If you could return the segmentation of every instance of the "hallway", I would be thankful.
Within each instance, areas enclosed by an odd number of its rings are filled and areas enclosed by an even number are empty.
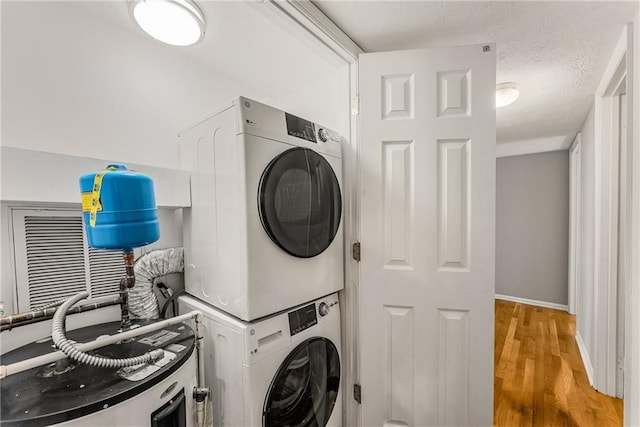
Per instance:
[[[563,311],[500,300],[495,300],[495,368],[494,391],[494,426],[622,426],[623,401],[600,393],[590,387],[575,339],[575,317]]]

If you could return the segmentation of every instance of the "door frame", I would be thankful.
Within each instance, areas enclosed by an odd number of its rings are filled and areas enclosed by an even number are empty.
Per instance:
[[[617,314],[618,274],[618,179],[619,170],[618,153],[619,143],[612,143],[618,136],[618,126],[614,123],[615,111],[615,100],[625,85],[625,92],[631,94],[632,90],[629,83],[633,74],[631,53],[628,47],[631,42],[631,27],[626,26],[615,48],[595,94],[595,148],[596,154],[595,177],[595,247],[594,280],[594,353],[593,357],[594,377],[593,387],[613,397],[616,393],[617,369],[617,352],[616,339],[618,328]],[[631,124],[633,115],[632,96],[627,96],[627,122]],[[629,150],[632,139],[632,126],[628,126],[626,140]],[[630,236],[625,236],[623,244],[630,249],[631,245]],[[629,347],[631,338],[627,333],[625,348]],[[631,327],[627,317],[626,328]],[[630,184],[630,176],[624,177]],[[631,193],[625,196],[631,201]],[[625,296],[629,294],[629,287],[625,291]],[[629,278],[628,271],[623,273]],[[633,170],[627,167],[629,173]]]
[[[352,258],[352,245],[360,240],[360,209],[358,197],[360,191],[359,172],[359,110],[358,59],[360,54],[365,52],[356,43],[311,2],[292,0],[266,0],[255,5],[263,10],[279,23],[289,28],[312,48],[324,51],[329,59],[345,63],[349,68],[349,95],[345,94],[344,102],[350,104],[350,133],[343,147],[343,205],[345,269],[344,288],[339,294],[343,317],[341,322],[342,346],[342,363],[343,371],[341,387],[343,387],[343,423],[347,426],[358,426],[361,422],[361,408],[353,396],[354,385],[360,383],[360,368],[358,347],[359,289],[360,272],[358,262]]]
[[[640,398],[640,338],[640,283],[640,220],[640,185],[634,185],[630,201],[632,215],[630,229],[631,250],[629,254],[630,259],[635,260],[630,267],[631,275],[625,302],[625,354],[624,415],[625,425],[631,426],[640,424],[640,408],[637,404]],[[629,59],[633,73],[629,74],[627,98],[632,98],[632,104],[636,110],[628,112],[628,117],[633,119],[627,124],[633,135],[629,140],[633,149],[628,154],[633,183],[640,183],[640,120],[637,116],[640,112],[640,12],[635,15],[634,24],[627,24],[628,51],[632,52]]]
[[[345,212],[345,290],[340,293],[341,305],[352,314],[343,322],[343,342],[345,373],[343,385],[345,389],[345,425],[360,425],[360,408],[351,397],[351,386],[358,383],[360,379],[356,338],[357,334],[359,269],[350,256],[353,243],[359,241],[360,234],[359,219],[360,210],[356,196],[359,192],[359,167],[358,156],[359,150],[358,109],[358,54],[365,52],[312,3],[295,0],[266,0],[255,5],[270,14],[273,19],[286,26],[297,35],[302,35],[313,42],[315,47],[320,47],[333,56],[346,62],[349,66],[350,81],[349,98],[352,108],[349,141],[345,146],[349,152],[344,153]],[[626,350],[624,391],[626,398],[624,402],[625,426],[640,421],[640,409],[631,403],[640,396],[640,339],[632,340],[633,335],[640,337],[640,262],[632,265],[631,280],[627,289],[625,329],[625,346]],[[640,186],[635,185],[630,203],[632,214],[630,259],[637,259],[640,254]],[[617,47],[611,59],[626,53],[628,67],[637,69],[638,65],[633,66],[632,52],[636,53],[635,61],[640,61],[640,46],[633,46],[633,40],[640,40],[633,33],[632,24],[628,24],[622,36],[625,40],[623,52]],[[628,74],[627,84],[628,94],[628,117],[633,118],[632,103],[640,107],[638,88],[634,89],[633,84],[640,86],[637,72]],[[629,153],[633,182],[640,182],[640,148]],[[640,147],[640,131],[637,120],[629,120],[630,144]],[[596,323],[600,321],[596,307],[593,314]],[[600,114],[596,114],[596,127],[598,120]],[[596,99],[603,94],[598,91]],[[630,293],[632,287],[636,292]]]
[[[569,150],[570,160],[570,207],[569,266],[568,309],[569,313],[575,315],[577,312],[577,303],[579,296],[580,270],[581,266],[580,262],[581,246],[580,236],[581,222],[581,194],[582,190],[581,165],[581,133],[578,132]]]

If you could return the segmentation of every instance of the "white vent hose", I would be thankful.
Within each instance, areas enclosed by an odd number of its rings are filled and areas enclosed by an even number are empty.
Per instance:
[[[183,248],[179,247],[154,250],[138,258],[134,264],[135,282],[135,286],[128,290],[129,298],[129,311],[132,318],[150,320],[159,318],[159,308],[158,301],[153,289],[155,279],[168,274],[184,272],[184,252]]]
[[[135,357],[120,359],[115,359],[92,355],[86,353],[76,348],[73,341],[67,339],[65,335],[65,322],[67,311],[77,302],[88,297],[89,292],[82,292],[70,298],[59,307],[55,313],[52,320],[52,339],[57,348],[72,359],[93,366],[107,368],[118,368],[138,365],[154,361],[160,359],[165,355],[163,349],[156,349],[143,355]]]

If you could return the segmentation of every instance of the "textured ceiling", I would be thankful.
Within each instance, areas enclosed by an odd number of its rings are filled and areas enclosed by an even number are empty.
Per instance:
[[[520,98],[511,106],[497,110],[497,142],[532,140],[564,136],[569,143],[581,127],[592,104],[592,98],[613,49],[622,32],[624,24],[631,21],[637,12],[640,3],[636,1],[583,2],[579,1],[552,2],[544,1],[451,2],[413,1],[314,1],[314,3],[361,47],[367,52],[494,42],[497,46],[497,82],[512,81],[517,83],[520,90]]]
[[[528,145],[539,145],[544,149],[557,145],[560,136],[566,141],[561,146],[566,147],[580,128],[592,104],[592,98],[611,52],[622,32],[624,24],[632,20],[640,5],[639,1],[563,2],[535,1],[456,2],[450,1],[373,1],[317,0],[315,4],[367,52],[494,42],[497,46],[497,82],[514,81],[520,87],[521,97],[511,106],[497,110],[497,142],[526,141]],[[332,69],[333,64],[322,62],[317,55],[290,35],[280,22],[269,22],[260,12],[256,2],[238,1],[211,1],[199,0],[199,4],[207,18],[207,36],[203,42],[179,52],[208,68],[214,73],[251,86],[283,93],[308,81],[310,70],[318,76]],[[126,0],[112,1],[78,1],[72,3],[85,12],[128,31],[138,31],[129,18]],[[285,64],[290,72],[282,73],[281,68],[264,65]]]

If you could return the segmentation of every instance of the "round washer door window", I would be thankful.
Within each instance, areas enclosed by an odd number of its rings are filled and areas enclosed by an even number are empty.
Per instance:
[[[342,203],[340,189],[336,175],[327,160],[313,150],[297,147],[284,152],[272,160],[263,173],[259,184],[258,201],[259,214],[263,227],[273,242],[289,254],[302,258],[311,258],[323,252],[333,241],[337,233],[341,219]]]
[[[334,344],[328,339],[321,337],[315,337],[307,340],[298,345],[289,355],[280,367],[268,391],[263,412],[263,426],[279,426],[322,427],[326,426],[334,407],[338,395],[340,380],[340,364],[338,352]]]

